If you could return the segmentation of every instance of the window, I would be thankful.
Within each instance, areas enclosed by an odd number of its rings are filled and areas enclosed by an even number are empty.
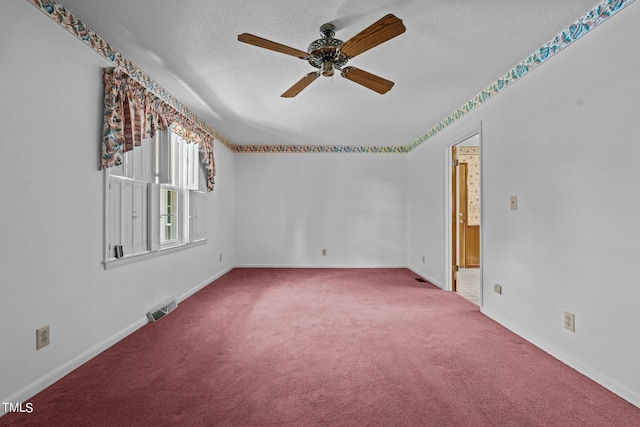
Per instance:
[[[171,189],[161,188],[160,193],[160,243],[174,242],[178,240],[178,191]]]
[[[199,148],[197,144],[190,144],[168,129],[157,133],[153,139],[143,141],[142,145],[124,154],[122,164],[105,170],[105,267],[161,254],[165,250],[173,248],[183,248],[206,241],[205,213],[206,199],[206,177],[204,168],[199,160]]]

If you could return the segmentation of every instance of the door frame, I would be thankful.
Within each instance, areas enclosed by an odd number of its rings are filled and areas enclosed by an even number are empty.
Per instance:
[[[482,206],[483,204],[483,174],[482,121],[464,131],[458,134],[447,142],[445,146],[446,150],[445,159],[446,157],[446,197],[447,197],[445,217],[446,243],[445,269],[446,273],[446,289],[450,291],[454,291],[453,270],[454,252],[456,248],[453,242],[454,233],[453,229],[454,213],[454,204],[452,199],[453,189],[453,146],[457,145],[466,140],[477,135],[479,136],[480,158],[480,185],[481,189],[480,194],[480,269],[483,265],[483,240],[482,236],[483,224]],[[481,302],[480,306],[482,306],[482,273],[481,276]]]

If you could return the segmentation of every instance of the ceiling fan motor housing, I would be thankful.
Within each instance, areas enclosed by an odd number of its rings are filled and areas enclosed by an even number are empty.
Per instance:
[[[333,76],[335,67],[339,68],[347,64],[348,58],[339,51],[339,47],[345,42],[341,40],[334,38],[335,32],[335,26],[329,23],[321,26],[320,31],[322,38],[313,41],[309,46],[307,51],[309,54],[308,62],[313,66],[320,69],[321,76]]]

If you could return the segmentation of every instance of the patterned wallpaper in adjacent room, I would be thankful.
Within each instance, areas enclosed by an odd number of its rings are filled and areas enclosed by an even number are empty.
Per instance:
[[[458,156],[457,156],[460,163],[467,163],[467,171],[468,175],[467,179],[468,199],[468,225],[480,225],[480,147],[457,147]]]

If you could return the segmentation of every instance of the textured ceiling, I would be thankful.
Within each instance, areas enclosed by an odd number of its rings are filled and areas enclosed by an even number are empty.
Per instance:
[[[405,146],[414,141],[463,104],[475,96],[595,6],[598,0],[488,0],[415,1],[347,0],[317,2],[286,0],[275,1],[229,0],[59,0],[63,5],[235,145],[324,145]],[[295,98],[286,99],[279,96],[313,68],[304,60],[238,42],[237,35],[246,32],[302,50],[319,37],[319,26],[329,21],[337,26],[336,38],[346,40],[389,12],[402,19],[407,29],[405,33],[350,60],[349,64],[396,82],[394,88],[385,95],[380,95],[339,76],[318,79]]]

